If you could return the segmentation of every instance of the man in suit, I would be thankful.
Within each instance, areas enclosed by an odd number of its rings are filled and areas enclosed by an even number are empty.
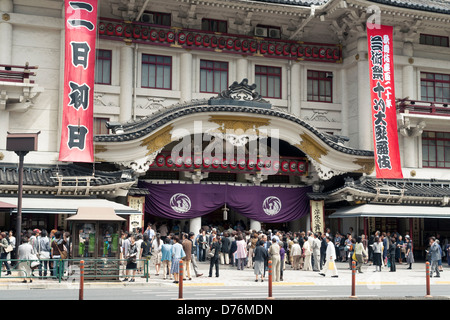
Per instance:
[[[325,264],[326,256],[327,245],[326,238],[327,236],[331,236],[332,235],[322,234],[321,238],[320,255],[320,268],[321,270],[324,264]]]

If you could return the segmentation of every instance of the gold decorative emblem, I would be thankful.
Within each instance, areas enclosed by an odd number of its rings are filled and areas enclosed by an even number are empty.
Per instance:
[[[325,147],[321,145],[315,140],[307,134],[305,133],[304,133],[300,135],[301,141],[302,139],[301,143],[294,145],[298,148],[313,159],[319,163],[321,163],[320,158],[328,154],[328,152]]]
[[[374,159],[372,158],[368,158],[370,159],[357,159],[352,162],[362,167],[359,169],[353,172],[356,172],[369,174],[374,171],[375,163]]]
[[[173,130],[173,125],[170,125],[153,134],[143,140],[140,146],[144,146],[146,147],[148,151],[146,155],[149,155],[158,150],[164,147],[170,143],[172,142],[171,133],[172,128]]]

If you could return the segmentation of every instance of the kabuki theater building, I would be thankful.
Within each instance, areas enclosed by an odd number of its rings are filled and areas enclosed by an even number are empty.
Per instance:
[[[252,230],[274,228],[295,231],[329,229],[345,233],[352,227],[357,234],[370,234],[377,230],[409,234],[419,251],[426,236],[437,234],[450,237],[450,46],[450,2],[439,0],[154,0],[90,0],[82,1],[0,0],[0,230],[15,229],[18,207],[18,156],[6,146],[9,133],[38,133],[38,150],[25,155],[23,187],[22,228],[67,228],[66,219],[82,207],[111,206],[127,220],[123,228],[145,227],[148,222],[180,223],[196,233],[204,225],[234,225],[239,221]]]

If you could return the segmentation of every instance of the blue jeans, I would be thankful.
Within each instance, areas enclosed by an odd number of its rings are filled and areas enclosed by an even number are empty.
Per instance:
[[[64,270],[64,261],[62,260],[60,260],[60,256],[53,256],[53,276],[58,278],[60,274],[62,277]]]

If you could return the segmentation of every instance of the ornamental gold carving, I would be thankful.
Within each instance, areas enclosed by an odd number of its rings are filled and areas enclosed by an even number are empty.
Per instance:
[[[223,133],[227,133],[227,130],[231,130],[235,133],[241,132],[242,134],[250,132],[246,131],[249,130],[252,134],[256,134],[257,128],[264,126],[270,126],[270,119],[254,117],[249,118],[233,116],[221,115],[211,115],[209,121],[209,122],[213,122],[219,124],[219,128],[215,129]]]
[[[375,166],[375,162],[373,158],[369,158],[371,159],[357,159],[352,162],[358,165],[362,168],[353,172],[356,172],[370,174],[373,172]]]
[[[150,155],[157,150],[161,149],[167,145],[172,142],[171,133],[171,131],[173,128],[172,124],[168,126],[155,133],[144,139],[140,145],[140,146],[144,146],[146,147],[148,151],[146,155],[146,156]]]
[[[294,145],[310,157],[319,163],[321,163],[320,158],[328,154],[328,152],[325,147],[324,147],[308,135],[304,133],[300,135],[301,141],[302,139],[301,143]]]

